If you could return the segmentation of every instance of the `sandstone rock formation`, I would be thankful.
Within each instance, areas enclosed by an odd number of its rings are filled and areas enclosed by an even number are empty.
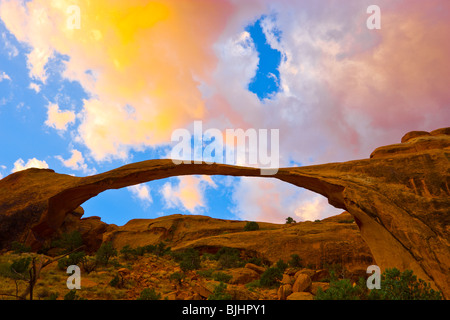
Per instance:
[[[327,264],[339,263],[352,271],[364,270],[374,262],[368,246],[363,240],[356,224],[348,222],[351,217],[350,213],[344,213],[335,217],[326,219],[321,222],[301,222],[294,224],[275,224],[258,222],[261,230],[248,232],[244,232],[245,221],[215,219],[210,217],[197,215],[175,215],[165,216],[154,219],[135,219],[120,227],[111,227],[104,234],[104,241],[111,241],[113,246],[119,249],[126,245],[133,247],[157,244],[162,241],[166,241],[173,251],[179,251],[194,247],[201,252],[215,253],[222,247],[228,247],[238,249],[244,257],[257,257],[274,264],[279,258],[287,262],[293,254],[298,254],[305,265],[310,264],[316,266]],[[254,266],[256,272],[260,267]]]
[[[330,204],[347,211],[354,217],[364,239],[369,246],[380,268],[396,267],[400,269],[412,269],[419,278],[429,281],[442,292],[446,298],[450,298],[450,246],[449,242],[450,200],[450,127],[430,132],[406,135],[401,143],[376,149],[368,159],[303,167],[281,168],[273,177],[323,195],[328,198]],[[47,237],[60,228],[66,216],[87,200],[108,189],[114,189],[173,176],[198,174],[242,176],[260,176],[260,169],[216,164],[186,164],[176,165],[170,160],[150,160],[131,164],[94,176],[80,177],[58,174],[51,170],[30,169],[12,174],[0,180],[0,245],[5,248],[13,240],[25,240],[35,248],[39,247]]]

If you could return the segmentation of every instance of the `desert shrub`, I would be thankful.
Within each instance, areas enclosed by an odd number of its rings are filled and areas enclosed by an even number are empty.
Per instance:
[[[31,251],[31,247],[25,245],[19,242],[15,241],[11,243],[11,250],[15,251],[13,252],[18,254],[23,253],[29,252]]]
[[[138,255],[144,255],[142,254],[138,254],[138,249],[134,249],[129,246],[131,245],[125,245],[120,251],[120,253],[123,259],[128,260],[134,260],[136,259]],[[143,247],[139,247],[137,248],[142,248],[143,250]]]
[[[256,265],[261,266],[263,263],[262,259],[258,257],[253,257],[249,259],[248,258],[247,263],[251,263]]]
[[[83,242],[82,237],[79,231],[74,231],[70,233],[63,233],[59,239],[53,241],[52,243],[52,247],[60,248],[64,250],[64,252],[69,252],[74,250],[78,248],[83,245]]]
[[[353,223],[354,221],[354,219],[341,219],[343,220],[339,220],[338,223]]]
[[[182,272],[175,272],[171,274],[169,278],[170,281],[174,281],[180,285],[181,285],[182,281],[185,277],[185,274]]]
[[[259,280],[255,280],[250,282],[246,284],[245,283],[245,287],[250,291],[254,291],[257,288],[261,287],[260,280],[258,279]]]
[[[391,269],[386,269],[381,276],[381,289],[374,289],[370,291],[369,299],[378,300],[441,300],[442,296],[440,292],[431,288],[430,284],[421,279],[418,279],[411,270],[406,270],[402,272],[395,268]]]
[[[227,285],[222,282],[220,282],[220,284],[216,286],[212,294],[208,296],[208,300],[231,300],[231,295],[226,292],[227,286]]]
[[[84,298],[82,298],[77,295],[77,290],[75,289],[70,290],[64,297],[64,300],[87,300]]]
[[[189,248],[181,253],[177,255],[177,256],[176,260],[180,261],[180,267],[183,271],[194,270],[199,269],[201,263],[200,259],[200,255],[198,251],[192,248]]]
[[[288,217],[287,219],[286,217],[286,224],[290,224],[295,223],[297,222],[291,217]]]
[[[95,258],[87,256],[84,256],[82,260],[81,259],[81,264],[84,272],[85,272],[88,274],[92,273],[91,272],[96,270],[97,266],[97,261]]]
[[[268,287],[270,288],[276,286],[282,278],[283,273],[282,272],[279,268],[275,267],[269,267],[261,276],[260,281],[260,285],[264,287]]]
[[[222,247],[216,254],[216,259],[218,262],[220,268],[230,268],[239,267],[246,263],[240,259],[240,252],[238,249],[226,247]]]
[[[161,299],[161,295],[160,293],[158,294],[156,293],[154,288],[150,289],[148,288],[146,288],[141,291],[140,296],[137,300],[157,300]]]
[[[115,275],[115,276],[109,283],[110,286],[114,287],[118,287],[120,283],[120,279],[118,275]]]
[[[320,222],[322,221],[320,219],[317,219],[313,221],[317,223]]]
[[[100,264],[106,266],[107,266],[110,261],[111,258],[117,256],[117,250],[113,247],[111,242],[106,242],[101,245],[96,254],[96,261]]]
[[[62,258],[59,260],[58,261],[58,267],[60,270],[64,270],[67,269],[68,266],[73,265],[77,265],[82,263],[82,261],[85,257],[85,252],[83,251],[79,251],[81,252],[75,252],[70,254],[68,257]]]
[[[247,223],[244,228],[244,231],[254,231],[259,230],[259,224],[256,222],[247,222]]]
[[[314,299],[317,300],[367,300],[367,289],[366,284],[364,278],[360,278],[359,282],[353,286],[349,279],[345,279],[339,280],[336,279],[331,281],[329,289],[324,292],[320,287]]]
[[[169,247],[167,247],[166,243],[161,241],[155,246],[152,253],[160,257],[166,255],[166,254],[170,254],[171,250],[171,248]]]
[[[57,299],[59,295],[57,292],[54,292],[50,293],[46,298],[45,296],[44,300],[57,300]]]
[[[281,272],[282,274],[285,271],[288,266],[287,262],[286,264],[282,259],[279,259],[276,264],[276,268],[278,268]]]
[[[227,283],[232,279],[232,275],[227,274],[223,272],[217,272],[212,275],[214,280],[217,281]]]
[[[302,259],[300,258],[298,254],[293,254],[290,256],[290,260],[288,261],[288,265],[293,268],[301,268],[302,266],[302,262],[301,264]]]
[[[214,269],[209,269],[205,270],[199,270],[195,272],[202,277],[209,279],[212,279],[212,276],[214,272]]]
[[[349,279],[338,280],[335,276],[330,282],[330,286],[328,290],[323,292],[320,287],[315,298],[317,300],[403,300],[442,300],[441,293],[432,289],[429,284],[415,276],[411,270],[400,272],[397,268],[387,269],[381,276],[381,289],[367,289],[366,280],[361,277],[356,285],[352,285]]]

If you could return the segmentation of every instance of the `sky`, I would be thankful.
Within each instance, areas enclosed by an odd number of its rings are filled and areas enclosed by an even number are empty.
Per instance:
[[[31,167],[50,168],[59,173],[81,176],[96,174],[133,162],[169,157],[173,145],[172,133],[179,128],[192,130],[194,121],[202,121],[204,129],[279,129],[279,166],[302,166],[367,158],[376,147],[399,142],[406,132],[414,130],[433,130],[450,124],[450,41],[450,2],[446,0],[322,0],[318,1],[286,0],[167,0],[163,1],[75,0],[0,0],[0,178]],[[104,222],[122,225],[133,218],[154,218],[170,214],[201,214],[216,218],[249,220],[283,223],[289,215],[298,221],[322,219],[340,213],[321,196],[274,179],[216,176],[186,176],[166,179],[103,193],[83,204],[86,216],[100,216]],[[375,17],[367,8],[373,4],[379,7],[379,28],[368,28],[367,20]]]

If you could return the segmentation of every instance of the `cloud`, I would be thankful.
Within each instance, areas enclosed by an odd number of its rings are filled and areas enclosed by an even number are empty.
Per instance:
[[[41,86],[39,84],[32,82],[31,82],[29,86],[29,89],[31,89],[35,91],[37,93],[39,93],[41,89]]]
[[[184,127],[193,120],[203,118],[207,111],[198,88],[199,82],[207,80],[216,63],[216,58],[210,47],[225,27],[227,18],[232,12],[232,5],[227,1],[208,1],[204,0],[182,1],[174,0],[149,2],[137,0],[126,2],[101,0],[95,1],[82,0],[77,1],[81,14],[81,29],[70,29],[66,28],[68,16],[66,10],[74,2],[67,0],[55,1],[34,0],[24,3],[13,1],[1,1],[0,16],[8,30],[20,41],[29,45],[28,63],[31,77],[43,81],[47,80],[46,65],[56,52],[68,57],[63,74],[66,79],[80,83],[89,96],[84,102],[82,121],[78,130],[78,140],[89,148],[93,157],[99,161],[111,158],[125,158],[130,149],[169,143],[173,129]]]
[[[299,221],[322,219],[333,215],[340,214],[343,210],[335,208],[329,204],[326,198],[322,196],[275,179],[265,179],[259,178],[243,177],[235,184],[232,197],[235,207],[232,212],[241,219],[246,220],[263,221],[275,223],[284,223],[286,218],[290,216]]]
[[[71,152],[72,156],[69,159],[65,160],[60,156],[56,156],[57,159],[61,161],[63,165],[73,170],[80,170],[87,174],[93,174],[97,171],[94,169],[89,169],[81,152],[75,149],[72,149]]]
[[[4,48],[8,55],[9,59],[13,58],[17,56],[19,52],[17,48],[9,41],[5,32],[2,32],[1,36],[2,38]]]
[[[205,192],[208,187],[217,188],[217,186],[210,176],[185,176],[177,178],[179,184],[175,185],[169,182],[168,182],[163,185],[161,192],[167,208],[178,208],[189,212],[192,214],[201,214],[202,212],[207,206],[205,198]]]
[[[135,197],[141,201],[145,207],[147,207],[154,202],[150,193],[150,189],[147,185],[143,184],[138,184],[140,185],[135,185],[127,188],[133,195]]]
[[[7,74],[3,71],[1,71],[0,74],[0,82],[4,81],[2,80],[7,80],[11,81],[11,79],[8,74]]]
[[[14,167],[11,172],[13,173],[31,168],[33,168],[48,169],[49,167],[46,161],[42,161],[35,158],[29,159],[25,165],[25,163],[23,159],[19,158],[14,164]]]
[[[60,111],[58,104],[51,103],[46,107],[48,108],[47,115],[47,119],[45,122],[46,125],[55,129],[65,131],[68,125],[75,122],[76,117],[74,111]]]

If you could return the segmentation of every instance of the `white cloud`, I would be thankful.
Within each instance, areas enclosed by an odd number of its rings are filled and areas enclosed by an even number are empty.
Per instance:
[[[47,116],[48,116],[47,120],[45,122],[46,125],[55,129],[64,131],[66,130],[68,125],[75,122],[75,117],[76,119],[75,113],[71,111],[62,111],[60,110],[58,105],[51,102],[48,106]]]
[[[6,33],[3,32],[2,34],[2,38],[5,51],[8,53],[8,56],[10,59],[17,56],[19,52],[17,48],[7,39],[7,37]]]
[[[183,176],[177,178],[179,182],[178,185],[172,185],[169,181],[164,185],[161,191],[161,193],[165,201],[168,208],[179,208],[189,212],[192,214],[201,214],[202,210],[206,208],[205,191],[207,187],[217,188],[217,186],[210,176]]]
[[[7,167],[3,165],[0,165],[0,169],[3,170],[5,170]],[[3,177],[3,175],[0,171],[0,179],[4,178]]]
[[[37,93],[39,93],[41,89],[40,85],[36,84],[38,83],[31,82],[28,88],[33,90]]]
[[[49,60],[53,56],[53,50],[49,49],[34,48],[27,56],[27,61],[28,67],[30,71],[29,74],[32,79],[35,79],[45,83],[47,78],[47,75],[45,67]]]
[[[1,71],[0,74],[0,82],[4,81],[2,80],[7,80],[11,81],[11,79],[8,74],[7,74],[3,71]]]
[[[153,201],[152,197],[150,193],[150,189],[147,185],[143,184],[141,184],[137,185],[131,186],[127,188],[133,195],[134,196],[142,202],[145,207],[149,206]]]
[[[97,171],[94,169],[89,169],[81,152],[75,149],[71,150],[72,155],[69,159],[65,160],[60,156],[56,156],[56,158],[62,162],[64,166],[65,166],[73,170],[80,170],[85,173],[92,174],[93,174]]]
[[[276,223],[284,223],[286,218],[290,216],[299,221],[322,219],[334,215],[339,214],[343,211],[334,207],[329,204],[326,198],[306,190],[279,180],[247,177],[242,177],[235,185],[232,197],[235,207],[233,211],[238,217],[244,220],[249,220],[262,221]]]
[[[20,158],[14,163],[14,167],[11,172],[13,173],[31,168],[35,168],[48,169],[49,167],[46,161],[42,161],[35,158],[29,159],[26,164],[23,159]]]

